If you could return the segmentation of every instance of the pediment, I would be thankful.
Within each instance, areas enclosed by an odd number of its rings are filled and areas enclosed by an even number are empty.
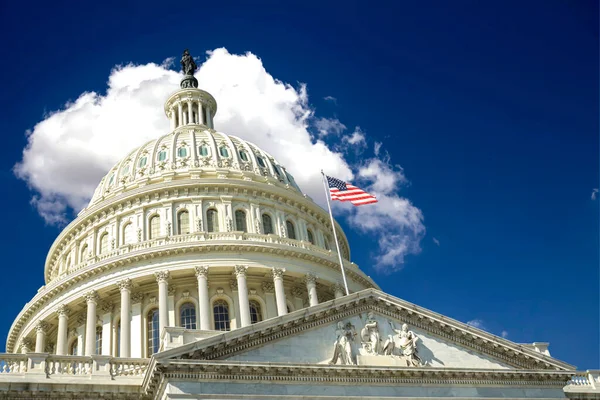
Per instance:
[[[368,289],[363,291],[239,329],[221,334],[156,354],[156,359],[224,360],[238,362],[330,364],[333,360],[339,335],[342,328],[354,329],[356,335],[346,332],[345,336],[352,339],[342,346],[350,355],[352,364],[375,366],[420,366],[440,368],[501,369],[532,369],[573,370],[573,366],[531,349],[435,313],[374,289]],[[414,360],[410,346],[406,345],[409,330],[414,340],[418,362]],[[379,347],[375,352],[368,347],[374,343]],[[406,332],[401,333],[403,323],[407,325]],[[368,321],[371,330],[363,331]],[[335,363],[345,363],[339,356]],[[377,333],[371,334],[375,325]]]

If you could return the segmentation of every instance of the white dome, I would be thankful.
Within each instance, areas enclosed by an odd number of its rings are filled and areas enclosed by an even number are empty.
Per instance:
[[[115,195],[147,184],[195,176],[200,177],[226,177],[230,179],[260,179],[301,192],[292,175],[270,155],[255,145],[239,138],[197,125],[181,127],[174,131],[157,139],[150,141],[131,152],[114,166],[102,179],[96,189],[88,207]]]

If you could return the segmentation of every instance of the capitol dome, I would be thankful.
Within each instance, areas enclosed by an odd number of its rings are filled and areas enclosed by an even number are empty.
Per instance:
[[[343,259],[350,293],[378,286],[351,261],[349,245],[340,225],[335,224],[341,255],[338,259],[329,214],[300,191],[292,175],[272,156],[250,142],[216,131],[212,122],[217,109],[216,100],[207,92],[197,88],[197,80],[186,74],[179,89],[167,99],[164,109],[172,131],[131,151],[102,178],[87,207],[61,232],[48,253],[45,268],[45,284],[24,308],[11,327],[7,342],[7,352],[30,351],[54,353],[58,355],[104,355],[116,357],[148,358],[160,348],[160,334],[167,326],[202,331],[227,331],[279,316],[344,295],[339,259]]]

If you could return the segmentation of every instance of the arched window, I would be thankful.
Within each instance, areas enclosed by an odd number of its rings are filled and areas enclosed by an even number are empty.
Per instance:
[[[68,354],[71,355],[79,355],[77,354],[78,350],[78,340],[76,339],[74,339],[70,345],[69,347]]]
[[[296,239],[296,237],[294,225],[290,220],[287,220],[286,223],[287,234],[288,238],[292,239]]]
[[[99,248],[99,254],[104,254],[108,253],[109,249],[109,240],[108,233],[103,233],[100,239]]]
[[[253,324],[262,321],[262,316],[261,307],[258,301],[254,300],[250,300],[249,303],[251,322]]]
[[[205,157],[209,155],[209,149],[208,145],[204,144],[202,144],[199,148],[199,152],[200,156]]]
[[[331,250],[329,242],[327,238],[328,237],[324,237],[324,245],[326,250]]]
[[[187,147],[181,147],[177,149],[177,155],[182,158],[187,157],[188,152],[187,151]]]
[[[236,230],[238,231],[247,232],[246,213],[242,210],[236,210],[235,212],[235,216]]]
[[[156,216],[151,217],[149,223],[150,228],[149,233],[149,239],[154,239],[160,236],[160,218],[158,215],[154,215]]]
[[[135,237],[133,225],[130,221],[129,223],[127,223],[123,229],[123,244],[129,244],[134,242],[135,241]]]
[[[264,234],[272,234],[273,230],[272,219],[270,215],[265,213],[266,214],[262,214],[262,218],[263,230]]]
[[[213,302],[213,312],[214,318],[215,330],[224,331],[230,331],[229,304],[224,300],[220,299]]]
[[[189,211],[184,210],[178,213],[178,234],[186,234],[190,233],[189,215]]]
[[[218,232],[219,230],[218,217],[217,210],[213,209],[209,209],[208,211],[207,209],[207,231],[210,232]]]
[[[307,233],[308,239],[309,242],[314,245],[315,244],[313,232],[309,229],[307,229]]]
[[[158,161],[165,161],[167,157],[167,152],[164,150],[163,150],[158,153]]]
[[[79,262],[81,262],[85,261],[88,257],[88,245],[84,243],[80,251],[80,258]]]
[[[159,309],[154,309],[149,311],[147,315],[147,336],[148,340],[147,353],[148,358],[153,354],[158,352],[159,348],[159,334],[160,336],[159,327]]]
[[[103,327],[100,326],[96,327],[96,335],[95,350],[95,354],[99,354],[98,355],[102,354],[102,328]]]
[[[187,329],[196,329],[196,309],[194,304],[189,302],[185,302],[187,303],[182,304],[180,308],[180,326]]]

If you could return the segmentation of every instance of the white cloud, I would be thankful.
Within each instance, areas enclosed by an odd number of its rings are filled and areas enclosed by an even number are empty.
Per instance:
[[[332,96],[326,96],[325,98],[324,96],[324,100],[334,102],[332,103],[337,104],[337,98],[336,98]]]
[[[598,188],[594,188],[592,192],[591,197],[592,200],[596,200],[596,197],[597,199],[599,189]]]
[[[374,152],[375,156],[379,156],[382,145],[382,143],[380,142],[375,142],[374,145]]]
[[[277,80],[266,71],[260,59],[251,53],[236,55],[228,53],[226,49],[217,49],[209,53],[196,75],[202,88],[211,92],[220,106],[215,118],[215,128],[255,143],[274,156],[293,174],[301,188],[322,206],[325,200],[319,170],[344,180],[352,180],[355,170],[363,184],[378,196],[379,203],[373,206],[342,208],[351,225],[377,239],[380,248],[373,255],[380,270],[400,269],[405,255],[419,251],[419,242],[425,231],[421,211],[397,193],[399,188],[406,181],[402,169],[377,158],[381,145],[376,145],[375,158],[367,159],[363,164],[354,165],[322,141],[310,135],[309,126],[338,135],[347,128],[338,119],[316,118],[308,102],[306,85],[295,87]],[[66,223],[69,208],[76,211],[85,206],[103,175],[130,150],[169,131],[169,123],[163,112],[164,100],[178,88],[180,77],[177,72],[167,70],[164,66],[174,64],[171,58],[160,64],[118,66],[110,73],[106,93],[83,92],[79,98],[47,116],[27,132],[28,142],[21,161],[14,167],[15,174],[27,182],[33,193],[32,204],[48,223]]]
[[[505,338],[505,340],[508,336],[508,332],[505,330],[504,329],[501,333],[502,338]]]
[[[341,134],[345,129],[346,131],[346,126],[340,122],[337,118],[317,118],[314,122],[315,127],[319,133],[320,136],[325,136],[331,134],[337,135]]]
[[[437,238],[433,237],[432,239],[435,244],[439,247],[440,246],[440,242]]]
[[[361,128],[357,126],[352,134],[348,136],[348,135],[342,137],[342,141],[348,144],[356,147],[359,148],[366,146],[366,138],[365,134],[361,129]]]
[[[481,319],[474,319],[467,322],[467,325],[469,325],[482,330],[486,330],[484,323]]]

